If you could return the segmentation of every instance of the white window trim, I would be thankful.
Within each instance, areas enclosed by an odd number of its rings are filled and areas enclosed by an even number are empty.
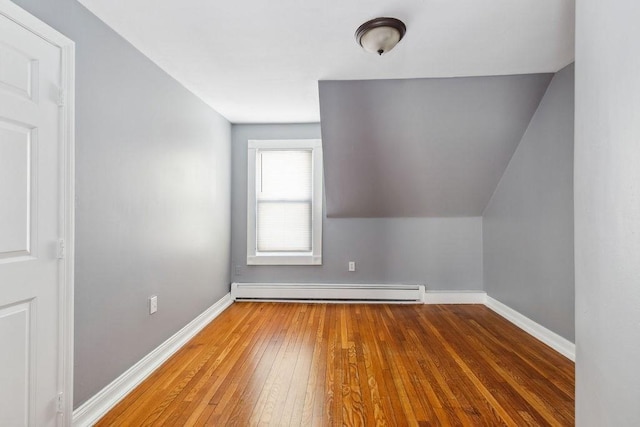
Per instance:
[[[323,188],[323,160],[321,139],[302,139],[300,140],[248,140],[247,226],[247,265],[322,265],[322,234],[323,198],[322,194]],[[312,248],[311,252],[293,253],[261,253],[256,250],[256,153],[258,149],[312,149],[312,157],[313,191],[312,198],[313,207],[312,216]]]

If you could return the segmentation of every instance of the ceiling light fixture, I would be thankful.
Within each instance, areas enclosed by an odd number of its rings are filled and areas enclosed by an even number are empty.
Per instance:
[[[365,51],[381,55],[393,49],[398,42],[402,39],[406,32],[406,27],[404,23],[398,19],[386,17],[379,17],[366,22],[357,29],[355,35],[357,42],[362,46]]]

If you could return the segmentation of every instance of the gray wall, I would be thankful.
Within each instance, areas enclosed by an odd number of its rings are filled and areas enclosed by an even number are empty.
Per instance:
[[[229,291],[229,252],[230,126],[228,122],[165,73],[74,0],[16,0],[18,4],[75,41],[77,49],[76,111],[77,199],[76,213],[75,362],[74,401],[76,407],[89,398]],[[148,316],[147,297],[158,294],[159,312]]]
[[[496,186],[525,131],[553,75],[549,74],[531,74],[527,75],[352,81],[320,81],[319,93],[327,194],[327,217],[460,217],[481,216]]]
[[[484,285],[487,294],[571,341],[574,341],[574,264],[573,241],[573,152],[574,66],[570,65],[556,74],[550,84],[484,213],[483,224]]]
[[[232,282],[301,282],[324,283],[425,283],[429,289],[446,290],[482,290],[482,221],[481,217],[455,218],[356,218],[342,219],[325,217],[323,223],[323,266],[246,266],[247,141],[251,139],[273,139],[320,138],[320,128],[319,124],[292,124],[288,125],[234,125],[232,129],[232,156],[233,160],[232,195],[232,262],[234,266]],[[347,261],[356,261],[357,272],[347,272]],[[239,275],[235,274],[235,266],[239,266]]]
[[[640,9],[637,2],[622,0],[581,0],[576,3],[576,94],[575,195],[576,355],[576,423],[580,426],[640,426],[640,116],[640,55],[630,53],[640,50]]]

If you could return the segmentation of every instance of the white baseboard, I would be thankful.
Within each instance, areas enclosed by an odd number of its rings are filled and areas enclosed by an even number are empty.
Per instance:
[[[531,335],[549,346],[569,359],[575,362],[575,344],[557,334],[493,298],[487,296],[486,302],[486,306],[495,312],[511,322]]]
[[[427,291],[425,294],[425,304],[485,304],[486,300],[486,293],[483,291]]]
[[[82,405],[73,411],[72,426],[87,427],[95,423],[162,364],[221,313],[233,303],[230,293],[222,298],[134,365]]]

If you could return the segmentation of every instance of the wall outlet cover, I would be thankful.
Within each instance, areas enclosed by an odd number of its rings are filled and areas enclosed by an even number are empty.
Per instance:
[[[157,301],[157,296],[154,295],[154,296],[149,297],[149,314],[153,314],[158,311],[157,310],[158,306]]]

